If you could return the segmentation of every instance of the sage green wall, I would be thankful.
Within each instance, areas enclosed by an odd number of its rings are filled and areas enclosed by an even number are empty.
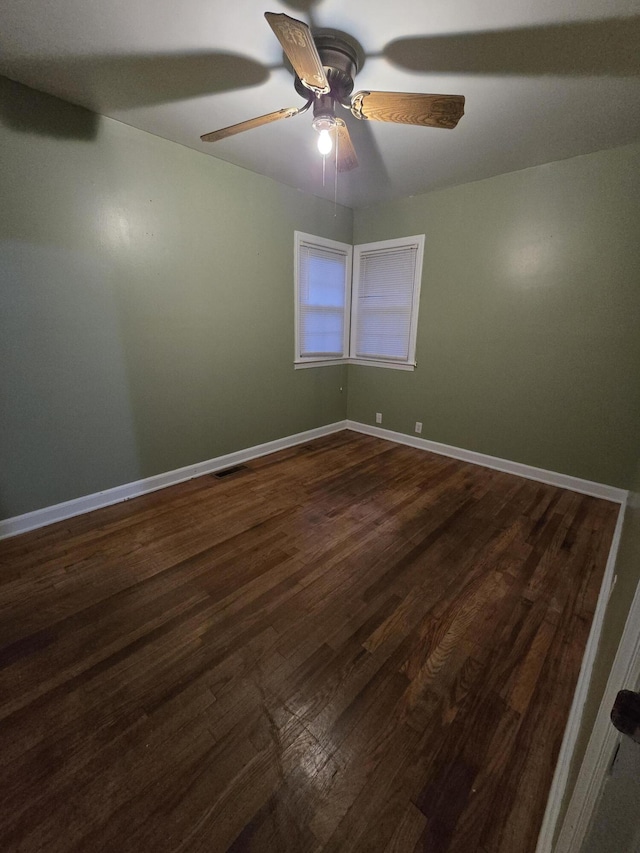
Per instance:
[[[0,459],[0,517],[8,517],[338,420],[346,416],[346,368],[293,371],[293,236],[295,228],[351,243],[352,211],[319,199],[215,159],[0,79]]]
[[[554,163],[354,212],[355,243],[423,233],[426,237],[417,347],[417,370],[412,373],[358,366],[349,367],[348,418],[373,424],[376,411],[383,413],[383,427],[412,435],[415,421],[422,421],[424,438],[616,486],[629,487],[635,461],[640,420],[640,144]]]

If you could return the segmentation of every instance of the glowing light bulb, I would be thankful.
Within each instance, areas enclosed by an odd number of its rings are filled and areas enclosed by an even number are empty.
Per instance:
[[[320,131],[318,140],[317,144],[318,150],[322,156],[326,156],[331,152],[333,145],[331,137],[327,128]]]

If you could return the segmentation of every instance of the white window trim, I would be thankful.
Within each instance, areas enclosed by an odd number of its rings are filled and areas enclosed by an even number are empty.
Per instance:
[[[348,358],[340,358],[320,360],[309,359],[298,361],[294,363],[294,370],[302,369],[331,366],[346,364],[358,365],[372,367],[411,371],[415,370],[417,363],[394,362],[388,361],[374,360],[346,357]]]
[[[294,231],[295,342],[294,369],[303,369],[348,364],[408,371],[414,371],[417,365],[415,357],[418,318],[422,277],[425,235],[419,235],[361,244],[354,246],[303,232]],[[352,304],[357,304],[357,292],[360,254],[366,251],[414,246],[417,248],[408,354],[408,360],[399,360],[359,357],[355,356],[355,328],[358,318],[352,314]],[[343,251],[346,255],[346,282],[345,291],[343,356],[317,358],[300,356],[299,327],[299,295],[298,282],[299,260],[299,248],[302,243]]]
[[[398,361],[388,361],[377,359],[355,358],[350,357],[344,361],[349,364],[373,367],[410,371],[414,371],[417,365],[415,360],[410,362]]]
[[[348,363],[348,359],[341,357],[336,357],[338,358],[320,360],[306,359],[297,360],[294,364],[294,370],[302,369],[340,365]]]
[[[357,307],[360,275],[360,260],[363,253],[372,251],[416,247],[416,265],[412,297],[411,318],[408,347],[408,356],[406,360],[373,358],[370,359],[362,356],[356,356],[356,348],[358,315],[357,310],[352,313],[351,346],[349,355],[350,363],[380,366],[391,368],[414,370],[416,365],[415,357],[418,317],[422,274],[424,247],[424,235],[413,236],[369,243],[354,246],[352,289],[352,296],[353,304]]]
[[[299,231],[294,231],[294,282],[295,304],[295,339],[294,368],[317,367],[344,363],[349,351],[350,331],[352,267],[353,248],[351,245]],[[300,320],[299,289],[299,256],[301,244],[306,244],[345,252],[346,258],[343,351],[341,356],[331,356],[319,358],[300,356],[299,324]]]

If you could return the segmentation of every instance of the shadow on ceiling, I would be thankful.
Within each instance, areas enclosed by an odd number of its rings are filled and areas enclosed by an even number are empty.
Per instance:
[[[348,126],[351,139],[359,160],[359,168],[350,173],[359,181],[365,179],[369,176],[374,180],[378,186],[389,187],[389,174],[374,136],[370,122],[353,119],[345,119]]]
[[[90,56],[29,58],[12,63],[9,72],[16,79],[29,83],[44,80],[50,94],[100,114],[108,114],[114,110],[161,104],[258,85],[268,79],[271,69],[253,60],[233,54],[209,52],[188,55],[158,54],[143,56]],[[15,88],[2,97],[0,105],[0,120],[15,129],[56,137],[90,139],[95,137],[97,117],[82,119],[72,106],[55,110],[27,107],[19,91]]]
[[[11,63],[9,75],[28,84],[30,80],[49,80],[51,94],[61,95],[62,91],[56,91],[57,80],[64,80],[65,98],[97,111],[129,108],[166,103],[209,94],[215,94],[257,85],[267,80],[270,74],[269,68],[254,60],[239,55],[215,52],[183,54],[156,54],[140,56],[125,55],[30,58]]]
[[[320,4],[323,0],[281,0],[281,4],[299,13],[302,12],[308,15],[312,15],[312,8]]]
[[[317,26],[313,13],[313,7],[320,5],[324,0],[281,0],[282,5],[297,13],[304,13],[307,17],[307,22],[312,29]]]
[[[577,22],[518,29],[401,38],[389,43],[381,54],[394,65],[414,72],[431,73],[468,73],[489,75],[496,74],[506,75],[631,76],[640,74],[640,16],[585,22]]]

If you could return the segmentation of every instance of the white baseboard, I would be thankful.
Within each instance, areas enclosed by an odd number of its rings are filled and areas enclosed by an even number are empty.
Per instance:
[[[336,432],[346,429],[346,421],[342,421],[309,430],[187,466],[168,472],[126,484],[0,521],[0,539],[10,537],[107,506],[137,497],[199,476],[217,471]]]
[[[0,539],[10,537],[106,506],[133,498],[187,480],[345,429],[367,434],[476,464],[602,498],[623,503],[628,494],[625,490],[549,471],[483,454],[348,420],[338,422],[258,445],[168,472],[126,484],[0,521]]]
[[[485,454],[448,445],[354,421],[347,420],[347,429],[388,440],[482,466],[585,494],[619,503],[626,502],[628,494],[627,490],[551,471]]]

